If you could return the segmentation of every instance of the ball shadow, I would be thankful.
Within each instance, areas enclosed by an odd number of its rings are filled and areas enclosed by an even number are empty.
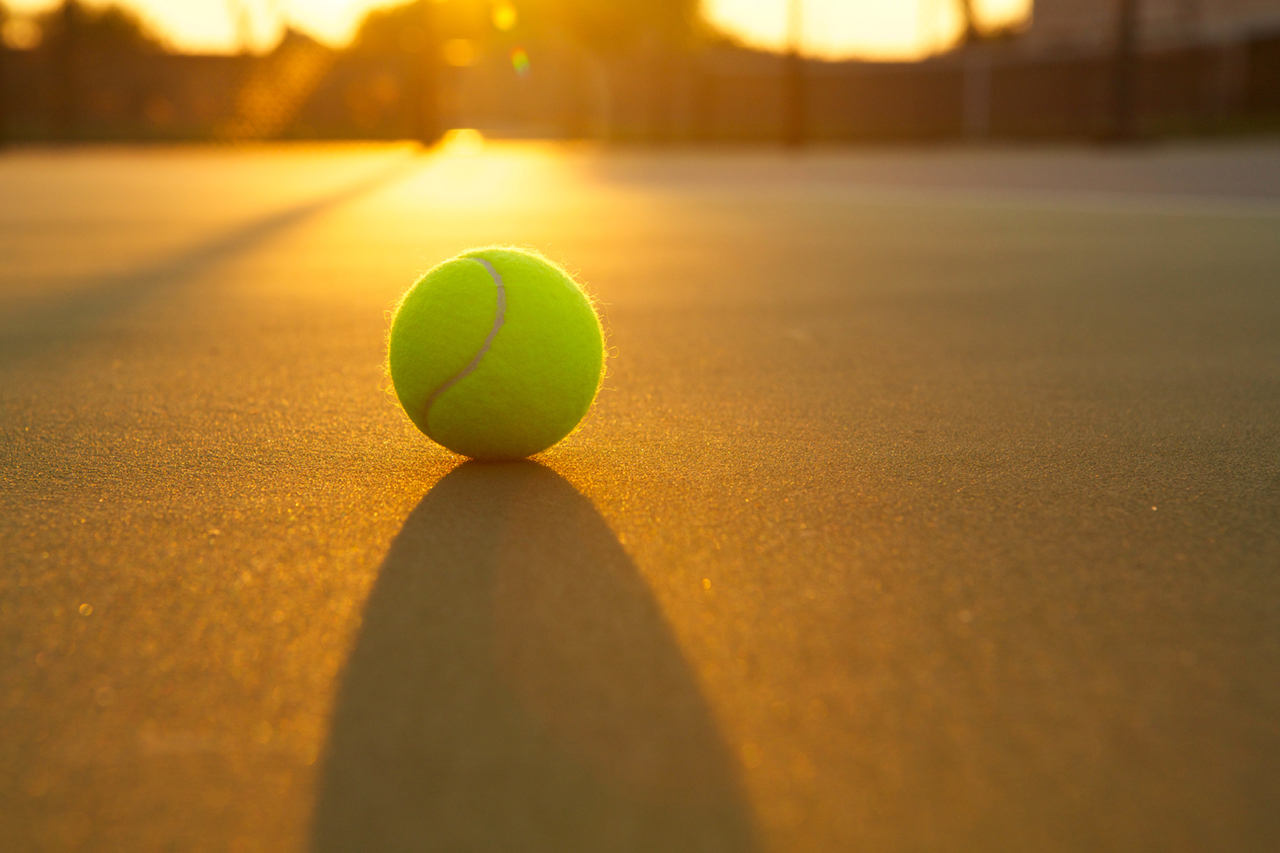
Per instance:
[[[491,464],[468,462],[444,477],[413,510],[390,550],[365,610],[360,636],[343,676],[324,760],[312,836],[315,851],[725,851],[755,851],[749,816],[730,758],[672,634],[642,577],[590,502],[554,472],[535,463]]]

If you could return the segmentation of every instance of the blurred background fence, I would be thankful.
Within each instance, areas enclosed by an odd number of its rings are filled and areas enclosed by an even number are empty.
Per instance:
[[[0,126],[9,141],[252,139],[432,139],[448,127],[478,128],[488,136],[578,138],[655,142],[761,140],[927,140],[1001,138],[1095,138],[1280,129],[1280,13],[1223,37],[1152,38],[1137,0],[1116,0],[1098,38],[1048,44],[1036,27],[988,34],[971,29],[952,50],[919,62],[825,61],[745,48],[689,22],[692,5],[684,0],[656,0],[649,6],[621,3],[617,21],[587,19],[595,30],[547,13],[527,26],[504,26],[500,5],[420,2],[372,13],[349,46],[335,50],[293,31],[267,54],[187,55],[167,51],[135,18],[118,9],[65,5],[36,19],[6,21],[0,64]]]

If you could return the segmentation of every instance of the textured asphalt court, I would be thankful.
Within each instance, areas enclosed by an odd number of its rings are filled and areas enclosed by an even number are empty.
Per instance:
[[[1129,851],[1270,850],[1280,831],[1280,148],[1274,145],[1091,150],[617,151],[530,144],[420,153],[407,147],[16,150],[0,156],[0,845],[9,851]],[[463,248],[492,241],[530,244],[574,269],[602,303],[614,355],[605,389],[584,427],[533,464],[466,465],[417,435],[387,392],[381,366],[387,309],[417,273]]]

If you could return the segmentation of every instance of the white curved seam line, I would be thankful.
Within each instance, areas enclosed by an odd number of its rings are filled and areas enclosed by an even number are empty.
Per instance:
[[[504,322],[506,300],[504,283],[500,275],[488,260],[481,258],[471,258],[484,266],[496,285],[496,311],[493,325],[483,343],[471,361],[465,368],[442,385],[431,394],[424,405],[423,422],[429,436],[429,414],[436,400],[445,392],[477,369],[481,361],[486,354]]]

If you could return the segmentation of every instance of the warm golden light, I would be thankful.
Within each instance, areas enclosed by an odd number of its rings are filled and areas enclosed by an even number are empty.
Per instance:
[[[294,28],[332,46],[342,46],[350,41],[364,16],[372,9],[400,5],[403,0],[81,0],[89,7],[116,5],[135,11],[175,49],[196,52],[229,52],[241,49],[246,38],[251,48],[268,48],[276,42],[285,27]],[[60,5],[61,0],[3,0],[8,8],[22,14],[44,11]]]
[[[443,152],[452,156],[475,156],[481,153],[484,147],[484,137],[478,130],[467,128],[457,128],[447,132],[442,139],[440,146]]]
[[[518,14],[515,6],[510,3],[504,2],[495,6],[492,13],[492,20],[495,27],[500,30],[505,32],[513,29],[518,21]]]
[[[398,5],[398,0],[116,0],[117,4],[135,10],[174,47],[181,50],[227,52],[246,46],[260,49],[272,46],[287,25],[335,47],[348,43],[370,9]],[[959,0],[801,0],[801,43],[805,53],[831,58],[858,57],[881,59],[909,59],[922,57],[952,45],[963,27]],[[711,24],[751,46],[780,50],[786,43],[789,0],[702,0],[704,15]],[[1028,17],[1033,0],[974,0],[982,25],[1003,27]],[[492,21],[497,30],[510,31],[518,25],[518,3],[500,2],[493,6]],[[44,11],[57,5],[61,0],[8,0],[7,7],[21,13]],[[91,6],[107,5],[107,0],[85,0]]]
[[[457,38],[448,40],[444,43],[442,51],[444,60],[447,65],[458,67],[465,67],[470,65],[475,61],[477,54],[475,43],[468,39]]]
[[[799,0],[801,49],[808,54],[828,58],[917,59],[951,46],[962,31],[963,21],[959,0]],[[787,47],[789,0],[703,0],[704,14],[710,23],[750,45],[776,50]],[[1003,27],[1029,17],[1033,0],[973,0],[981,27]]]

